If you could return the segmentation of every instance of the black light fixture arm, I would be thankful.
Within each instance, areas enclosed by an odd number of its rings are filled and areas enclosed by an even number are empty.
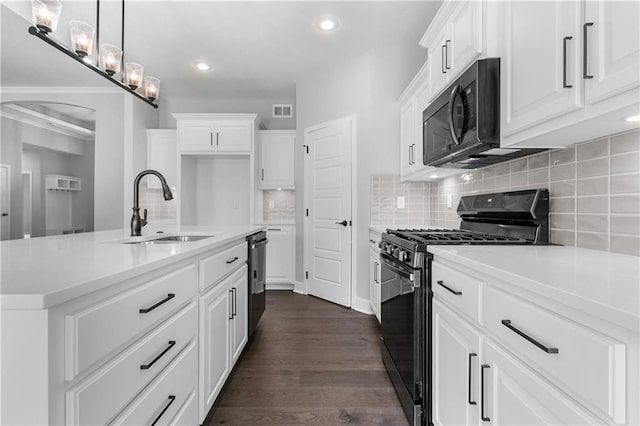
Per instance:
[[[34,35],[78,62],[100,75],[109,81],[130,93],[155,108],[159,106],[150,100],[121,82],[114,79],[105,72],[92,64],[86,62],[77,55],[77,54],[47,35],[47,34],[41,31],[36,26],[31,26],[28,30],[30,34]]]

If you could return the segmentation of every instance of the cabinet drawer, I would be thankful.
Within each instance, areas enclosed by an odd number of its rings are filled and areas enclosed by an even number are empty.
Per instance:
[[[495,335],[498,341],[518,354],[535,370],[563,389],[573,397],[580,400],[593,411],[609,417],[616,423],[624,423],[625,417],[626,384],[625,345],[585,327],[551,313],[539,307],[490,287],[485,287],[483,311],[486,327]]]
[[[432,286],[435,297],[446,302],[457,309],[461,313],[469,316],[472,320],[480,322],[480,298],[479,296],[482,282],[470,276],[443,265],[434,261],[432,264]]]
[[[245,241],[240,244],[204,259],[200,261],[200,267],[199,285],[200,291],[202,291],[246,262],[248,254],[247,243]]]
[[[168,424],[176,415],[187,400],[195,390],[197,378],[197,357],[196,342],[192,341],[190,345],[160,374],[158,378],[147,387],[142,394],[128,406],[125,410],[112,424],[117,425],[146,425],[150,424],[163,425]]]
[[[197,308],[195,303],[191,303],[140,341],[66,393],[67,425],[105,424],[118,413],[195,337],[197,328]]]
[[[137,335],[165,319],[173,312],[193,297],[196,292],[196,265],[189,265],[159,278],[76,313],[65,316],[65,379],[70,380],[90,366],[110,354]]]

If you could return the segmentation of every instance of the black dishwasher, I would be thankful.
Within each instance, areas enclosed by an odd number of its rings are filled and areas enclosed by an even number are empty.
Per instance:
[[[248,313],[249,315],[248,328],[249,337],[251,337],[265,309],[266,265],[266,245],[268,241],[266,235],[266,230],[247,236],[248,250],[248,297]]]

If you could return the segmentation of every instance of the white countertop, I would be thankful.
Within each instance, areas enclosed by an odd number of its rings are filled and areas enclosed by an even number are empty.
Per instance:
[[[640,330],[640,257],[566,246],[468,246],[430,246],[429,250],[434,256],[434,263],[440,258],[445,258],[482,273],[500,278],[508,284],[539,295],[552,301],[636,331]]]
[[[130,237],[130,230],[124,229],[0,242],[1,269],[0,274],[0,307],[4,309],[44,309],[84,295],[138,275],[198,254],[241,238],[265,228],[261,226],[229,226],[221,228],[183,227],[160,235],[144,229],[142,237]],[[145,240],[176,233],[198,235],[214,235],[214,237],[192,242],[169,244],[123,244],[124,241]]]

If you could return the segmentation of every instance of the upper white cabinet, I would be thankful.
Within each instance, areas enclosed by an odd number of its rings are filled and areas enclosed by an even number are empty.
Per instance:
[[[586,53],[584,74],[585,78],[586,103],[591,104],[601,101],[639,86],[640,64],[640,1],[589,0],[585,2],[583,35]]]
[[[579,19],[581,6],[579,2],[558,0],[539,2],[530,1],[516,2],[504,2],[500,8],[504,25],[502,41],[504,50],[501,60],[501,128],[503,136],[512,134],[523,128],[531,126],[543,120],[578,109],[582,102],[580,35],[581,24]]]
[[[295,189],[294,176],[295,131],[293,130],[264,130],[258,132],[259,145],[261,162],[260,179],[260,188],[265,189]]]
[[[439,94],[449,81],[453,80],[483,53],[483,1],[448,1],[443,4],[420,42],[422,46],[428,48],[429,78],[431,100]]]
[[[501,61],[501,146],[506,147],[554,147],[563,146],[631,129],[635,126],[623,119],[638,113],[640,102],[640,3],[634,2],[604,0],[568,1],[557,0],[544,2],[530,1],[500,3],[499,12],[498,48]]]
[[[178,164],[177,136],[176,130],[170,129],[147,129],[147,168],[156,170],[162,174],[171,188],[176,188],[178,184],[177,172]],[[161,189],[161,182],[157,179],[147,179],[147,184],[148,188]]]
[[[256,114],[172,114],[177,120],[178,148],[181,153],[196,153],[209,154],[216,153],[223,154],[250,153],[253,147],[255,128]]]
[[[419,131],[416,97],[410,97],[400,108],[400,129],[401,151],[401,176],[404,177],[416,171],[422,163],[422,158],[416,158],[417,146],[421,145],[418,132]]]

